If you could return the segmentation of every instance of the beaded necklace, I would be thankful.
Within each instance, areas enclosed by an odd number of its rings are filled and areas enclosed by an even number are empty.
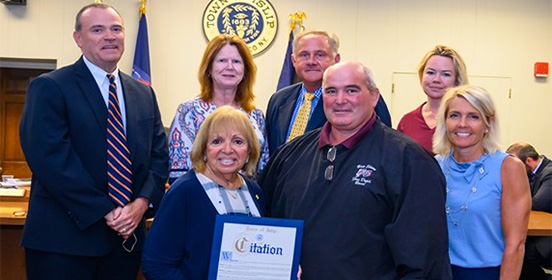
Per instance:
[[[489,156],[488,154],[484,154],[479,160],[472,162],[470,166],[463,175],[464,178],[466,175],[471,175],[473,176],[468,185],[468,191],[466,196],[459,208],[453,209],[450,205],[451,200],[451,196],[450,192],[449,185],[451,181],[451,165],[453,156],[451,152],[448,157],[445,164],[445,172],[447,184],[446,190],[447,196],[446,209],[446,213],[453,225],[456,226],[460,226],[464,216],[469,208],[470,199],[476,194],[479,181],[485,175],[485,170],[484,163]],[[478,174],[473,174],[475,172]]]

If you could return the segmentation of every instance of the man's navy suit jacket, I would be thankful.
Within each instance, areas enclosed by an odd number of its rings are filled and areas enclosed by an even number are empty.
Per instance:
[[[106,146],[107,107],[95,80],[81,57],[76,63],[37,77],[30,84],[27,93],[25,106],[20,125],[20,138],[23,151],[33,174],[28,212],[22,238],[22,246],[36,250],[73,255],[100,256],[107,254],[116,246],[121,246],[122,238],[106,224],[104,216],[116,207],[107,194],[107,157]],[[155,95],[152,88],[136,81],[124,73],[120,73],[126,109],[126,126],[127,144],[130,151],[132,164],[133,198],[146,197],[155,209],[159,206],[168,174],[168,154],[165,135]],[[143,220],[135,231],[138,241],[134,250],[141,250],[145,235],[145,225]]]
[[[552,213],[552,162],[547,157],[543,155],[541,165],[537,171],[533,180],[530,185],[532,194],[532,210]],[[531,237],[529,242],[534,242],[537,249],[542,256],[547,259],[549,263],[552,259],[552,237]]]

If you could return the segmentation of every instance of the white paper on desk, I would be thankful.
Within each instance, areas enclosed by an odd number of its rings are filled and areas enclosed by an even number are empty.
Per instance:
[[[25,193],[25,189],[11,188],[0,188],[0,196],[19,197],[24,197]]]
[[[27,186],[31,184],[31,180],[29,179],[16,179],[10,178],[6,180],[8,181],[6,182],[0,182],[0,187],[9,188],[11,188],[23,186]]]
[[[0,182],[0,187],[5,188],[17,188],[17,184],[13,179],[9,179],[8,182]]]

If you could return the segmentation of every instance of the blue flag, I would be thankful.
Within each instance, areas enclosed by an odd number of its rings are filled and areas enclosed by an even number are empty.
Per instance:
[[[291,60],[292,48],[292,44],[294,39],[293,30],[291,30],[289,35],[289,39],[287,48],[285,56],[284,62],[279,79],[277,87],[277,90],[280,90],[282,88],[290,85],[293,84],[295,76],[296,73]]]
[[[140,15],[139,27],[136,44],[133,66],[132,76],[139,81],[148,85],[151,85],[150,65],[149,52],[149,48],[147,26],[147,22],[145,13]]]

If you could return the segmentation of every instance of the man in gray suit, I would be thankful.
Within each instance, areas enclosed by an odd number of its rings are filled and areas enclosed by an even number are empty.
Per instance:
[[[168,154],[165,135],[155,95],[153,89],[119,71],[118,63],[124,51],[124,28],[122,16],[111,6],[104,4],[89,4],[78,12],[73,36],[83,55],[73,64],[38,77],[32,81],[27,91],[26,102],[20,125],[21,146],[33,174],[28,214],[21,241],[26,253],[27,279],[135,279],[140,265],[141,250],[145,237],[145,216],[153,212],[161,202],[168,173]],[[128,194],[123,194],[112,186],[126,180]],[[116,161],[112,148],[117,140],[120,146]],[[119,138],[111,138],[115,130]],[[118,160],[126,164],[113,164]]]

